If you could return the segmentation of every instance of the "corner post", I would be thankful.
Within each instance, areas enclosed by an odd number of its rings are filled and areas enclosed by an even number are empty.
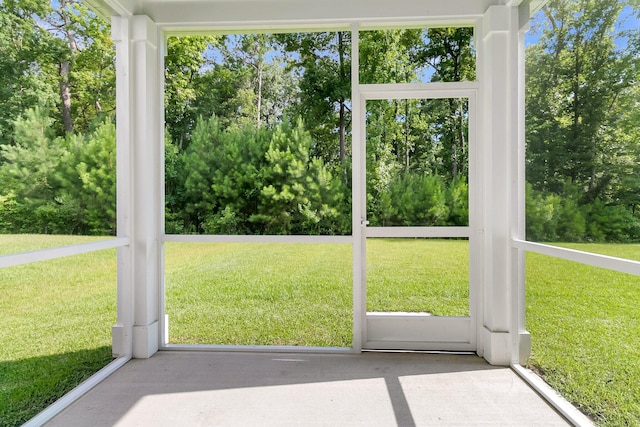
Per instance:
[[[514,167],[517,145],[519,115],[518,104],[517,31],[518,7],[495,5],[488,8],[483,17],[479,54],[481,58],[479,78],[481,88],[482,124],[481,165],[482,207],[483,251],[483,284],[481,306],[482,324],[479,328],[479,337],[478,353],[490,363],[496,365],[507,365],[511,363],[513,349],[512,336],[514,330],[512,321],[514,296],[517,291],[517,282],[513,281],[514,255],[511,249],[512,227],[517,201],[512,190],[518,186]]]
[[[512,189],[513,203],[516,208],[512,208],[512,236],[522,240],[526,239],[526,199],[525,184],[526,180],[525,161],[526,150],[525,127],[525,36],[530,27],[530,4],[526,2],[519,6],[518,10],[517,27],[513,30],[517,32],[517,38],[512,38],[513,48],[517,55],[512,59],[517,70],[517,88],[512,95],[517,113],[517,123],[512,132],[516,142],[512,158],[512,176],[515,184]],[[531,337],[526,327],[525,250],[512,248],[512,276],[514,293],[512,300],[512,322],[514,333],[512,337],[512,363],[524,364],[531,354]]]
[[[133,72],[131,77],[132,114],[131,118],[133,142],[133,183],[132,187],[134,208],[133,223],[134,295],[133,358],[148,358],[159,349],[160,252],[161,182],[161,164],[163,143],[161,139],[161,126],[162,112],[161,97],[158,91],[160,75],[159,67],[158,30],[156,24],[146,16],[133,16],[131,20],[132,26],[132,44]]]
[[[114,16],[111,20],[111,35],[115,45],[116,55],[115,61],[116,75],[116,138],[117,236],[129,239],[129,245],[117,249],[117,322],[112,328],[112,352],[115,357],[132,357],[133,297],[133,268],[131,226],[132,228],[132,212],[133,208],[131,186],[132,133],[130,116],[132,107],[130,88],[131,63],[130,18],[125,16]]]
[[[162,98],[158,90],[161,79],[159,63],[158,34],[157,26],[148,16],[113,17],[116,50],[117,88],[118,202],[119,216],[118,231],[130,239],[129,247],[122,250],[118,258],[118,322],[113,331],[114,353],[130,354],[135,358],[148,358],[159,349],[159,311],[161,272],[162,164]]]

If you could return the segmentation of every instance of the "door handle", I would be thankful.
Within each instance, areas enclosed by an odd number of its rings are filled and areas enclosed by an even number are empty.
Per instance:
[[[369,221],[364,218],[361,218],[361,226],[364,227],[369,225]]]

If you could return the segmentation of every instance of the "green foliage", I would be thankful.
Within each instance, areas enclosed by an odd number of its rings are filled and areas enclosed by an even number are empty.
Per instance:
[[[114,51],[107,24],[77,0],[68,0],[52,2],[48,0],[11,0],[0,2],[0,49],[2,53],[0,60],[0,102],[4,107],[0,113],[0,144],[10,142],[13,130],[11,125],[20,114],[39,105],[45,105],[57,119],[53,124],[57,136],[70,131],[87,132],[92,123],[113,112],[115,105],[114,89],[115,85]]]
[[[468,184],[462,179],[457,179],[447,185],[441,176],[416,173],[403,173],[392,175],[385,184],[376,189],[372,189],[373,193],[369,193],[368,202],[369,222],[374,226],[464,226],[469,224],[468,210],[469,204]]]
[[[82,233],[97,235],[115,235],[116,213],[115,138],[116,134],[115,125],[109,122],[104,122],[97,127],[95,131],[85,137],[67,137],[69,154],[62,164],[67,167],[64,172],[63,191],[77,205],[79,216],[78,221],[82,223]]]
[[[448,219],[449,211],[446,202],[446,191],[442,179],[436,175],[430,175],[404,174],[391,182],[389,188],[389,197],[392,201],[389,205],[388,210],[381,212],[382,226],[423,226],[444,225]]]
[[[206,63],[202,53],[209,47],[216,44],[218,39],[212,36],[193,36],[189,37],[170,37],[167,42],[167,55],[165,59],[165,121],[167,125],[167,132],[175,144],[180,147],[186,146],[191,132],[199,113],[194,104],[197,98],[196,85],[200,78],[199,71]]]
[[[180,233],[286,233],[341,234],[350,231],[350,134],[351,41],[349,32],[270,34],[170,38],[166,63],[165,118],[166,231]],[[637,238],[640,215],[639,112],[640,35],[638,29],[617,24],[626,5],[637,13],[637,4],[612,0],[554,0],[542,11],[546,18],[533,21],[538,42],[527,49],[527,181],[527,233],[532,239],[578,241],[629,241]],[[0,100],[5,107],[0,112],[0,230],[81,233],[115,233],[113,126],[107,124],[114,105],[113,47],[106,24],[75,0],[60,2],[13,0],[0,3]],[[468,106],[464,99],[412,100],[367,101],[367,214],[373,224],[468,225]],[[432,28],[361,31],[359,82],[471,81],[476,78],[473,28]],[[73,100],[68,108],[59,98],[60,84],[67,85]],[[71,111],[73,134],[61,120],[65,108]],[[304,129],[288,124],[288,117],[303,118]],[[70,72],[63,77],[60,66],[68,61]],[[216,124],[197,119],[216,115]]]
[[[62,138],[53,136],[52,120],[44,109],[37,108],[26,112],[25,116],[17,119],[14,124],[14,143],[0,145],[0,180],[1,184],[0,225],[2,232],[22,232],[52,234],[115,234],[115,126],[107,122],[99,125],[93,133],[85,137],[72,135]]]
[[[476,58],[473,37],[473,28],[468,27],[460,28],[430,28],[425,32],[429,42],[415,50],[416,60],[428,63],[435,71],[431,80],[448,82],[457,81],[472,81],[476,79]]]
[[[556,225],[554,211],[556,205],[560,203],[560,199],[558,196],[546,195],[536,191],[530,183],[526,184],[526,236],[528,240],[541,241],[553,241],[557,240]]]
[[[312,138],[312,155],[322,158],[326,164],[342,164],[346,158],[348,151],[346,138],[350,125],[350,111],[348,106],[351,96],[351,35],[347,32],[319,32],[276,35],[276,40],[291,56],[288,61],[290,70],[301,74],[298,82],[299,90],[299,101],[291,103],[289,113],[293,117],[302,117]]]
[[[221,234],[344,234],[350,231],[350,191],[342,177],[332,172],[320,158],[311,156],[313,139],[300,120],[294,126],[284,122],[272,130],[250,126],[223,129],[218,117],[197,121],[189,147],[181,154],[175,154],[175,147],[168,151],[170,185],[183,189],[181,195],[172,196],[167,205],[168,228],[185,232]],[[465,179],[459,178],[448,183],[439,175],[416,172],[399,173],[399,169],[392,160],[387,163],[379,161],[372,168],[368,215],[373,225],[468,225],[468,186]]]
[[[469,187],[467,182],[461,178],[456,178],[451,183],[447,192],[447,204],[449,213],[448,225],[455,226],[469,225]]]
[[[528,191],[533,199],[528,202],[528,232],[532,238],[571,241],[629,241],[638,238],[638,191],[640,184],[638,164],[640,134],[636,107],[639,99],[638,83],[640,75],[640,31],[637,27],[620,31],[623,8],[628,2],[613,0],[554,0],[547,5],[536,20],[533,30],[540,40],[527,48],[527,180],[532,185]]]
[[[93,14],[87,6],[79,2],[70,4],[72,8],[70,15],[73,19],[76,38],[81,39],[82,47],[75,56],[69,78],[73,97],[72,108],[72,115],[75,133],[86,133],[91,131],[115,113],[115,48],[110,36],[110,29],[108,23]]]
[[[0,234],[5,234],[10,233],[13,228],[13,224],[17,221],[18,215],[18,205],[16,201],[16,195],[12,192],[7,193],[9,194],[3,195],[0,194]]]
[[[2,182],[2,192],[6,198],[12,193],[19,215],[13,215],[11,231],[32,231],[44,233],[58,231],[65,221],[57,219],[55,213],[57,209],[55,198],[60,188],[60,178],[58,171],[60,160],[66,153],[62,139],[53,137],[51,129],[52,120],[44,109],[36,108],[26,112],[25,116],[17,119],[14,123],[14,144],[4,144],[0,146],[0,182]]]
[[[590,241],[599,242],[637,242],[640,238],[640,219],[623,206],[615,205],[605,205],[600,199],[596,199],[592,205],[588,207],[588,221],[587,230]]]
[[[218,119],[213,117],[207,120],[199,120],[195,128],[190,145],[182,157],[184,188],[184,198],[178,203],[184,210],[182,229],[210,233],[241,234],[342,233],[349,220],[340,218],[338,208],[344,196],[344,187],[340,180],[333,177],[321,160],[310,156],[311,138],[300,121],[294,126],[284,123],[272,130],[260,129],[250,126],[223,130]],[[180,212],[170,212],[172,218]]]
[[[264,157],[269,141],[267,131],[253,128],[248,126],[237,130],[223,130],[217,118],[213,117],[207,120],[199,120],[193,133],[191,144],[184,153],[183,165],[184,193],[185,228],[201,232],[205,225],[210,232],[215,228],[215,218],[226,212],[225,217],[238,216],[237,230],[232,234],[251,234],[252,227],[249,221],[250,215],[256,212],[261,184],[260,170],[266,161]]]
[[[32,16],[45,13],[48,9],[48,1],[22,1],[12,0],[0,2],[0,70],[0,130],[0,144],[5,144],[10,142],[14,132],[13,123],[24,111],[34,108],[39,105],[52,103],[55,99],[57,87],[56,82],[42,78],[39,65],[40,60],[46,53],[47,48],[43,40],[44,34],[40,27],[33,25]]]
[[[589,242],[631,242],[640,240],[640,218],[634,216],[630,210],[622,206],[605,204],[601,199],[597,199],[591,203],[585,204],[580,202],[581,193],[576,185],[566,182],[560,195],[536,191],[531,184],[527,184],[526,195],[526,232],[528,240],[541,241]]]
[[[421,30],[386,30],[368,31],[361,33],[360,42],[360,73],[359,78],[361,83],[397,83],[412,82],[417,80],[417,71],[421,68],[421,64],[414,62],[410,52],[422,43],[421,36]]]
[[[269,147],[265,155],[268,163],[262,172],[264,185],[262,189],[257,214],[249,218],[252,222],[261,224],[267,234],[296,234],[301,233],[324,234],[339,231],[341,227],[331,227],[330,223],[338,219],[338,206],[340,202],[339,188],[340,180],[334,180],[319,158],[310,158],[311,136],[305,130],[300,120],[295,127],[285,124],[279,126],[271,137]]]

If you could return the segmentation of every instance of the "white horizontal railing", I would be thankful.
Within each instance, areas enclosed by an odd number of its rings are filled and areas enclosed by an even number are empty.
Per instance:
[[[57,247],[36,250],[28,252],[19,253],[0,256],[0,268],[10,267],[19,265],[48,260],[102,250],[125,246],[129,244],[129,238],[115,238],[107,240]]]
[[[169,234],[163,236],[163,242],[180,242],[203,243],[338,243],[351,244],[353,240],[352,236],[306,235],[181,235]]]
[[[565,248],[517,239],[513,239],[512,242],[514,248],[572,261],[616,271],[630,274],[640,276],[640,261],[631,260]]]
[[[410,227],[397,226],[393,227],[366,227],[366,237],[385,238],[470,238],[470,227],[462,226],[415,227]]]
[[[475,91],[479,88],[478,82],[473,81],[469,82],[440,82],[418,83],[399,83],[377,84],[361,84],[358,86],[360,95],[363,99],[370,100],[376,99],[380,100],[389,99],[431,99],[454,98],[468,98],[474,95]]]
[[[168,234],[163,236],[163,242],[236,243],[337,243],[351,244],[354,240],[352,235],[337,236],[323,235],[188,235]],[[385,238],[470,238],[470,228],[465,226],[457,227],[442,226],[436,227],[405,227],[401,226],[391,227],[365,227],[366,237]]]

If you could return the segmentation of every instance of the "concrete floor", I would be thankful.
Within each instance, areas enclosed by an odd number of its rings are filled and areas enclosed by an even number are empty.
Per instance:
[[[407,353],[322,354],[298,354],[219,352],[160,352],[147,360],[132,360],[49,422],[47,426],[344,426],[564,426],[568,423],[510,369],[490,366],[483,359],[470,355],[454,355]]]

